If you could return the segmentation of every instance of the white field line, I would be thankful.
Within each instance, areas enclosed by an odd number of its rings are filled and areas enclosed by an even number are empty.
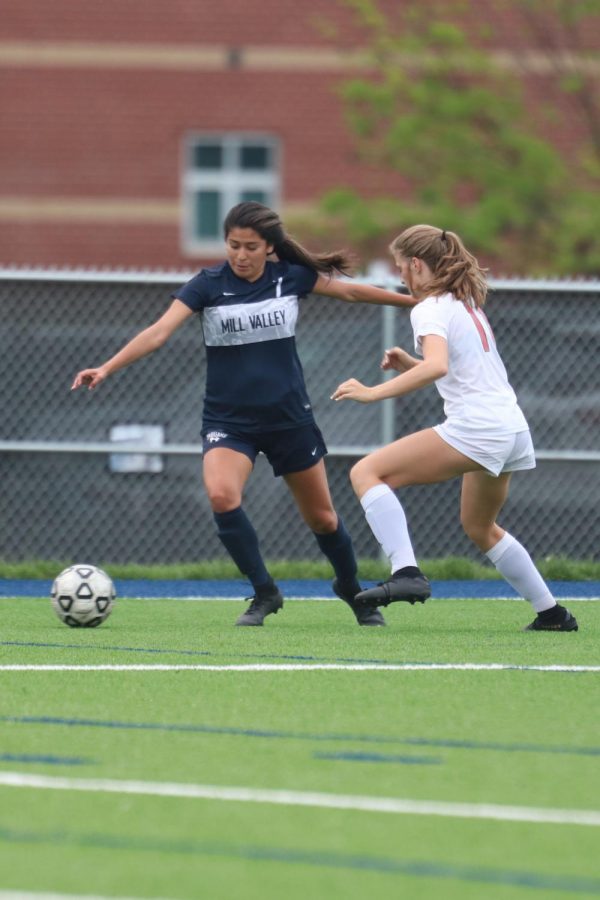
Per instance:
[[[0,785],[5,787],[139,795],[256,803],[381,813],[440,816],[444,817],[504,821],[517,821],[548,824],[600,826],[600,810],[577,810],[430,801],[386,797],[334,794],[327,793],[194,784],[100,779],[74,779],[63,777],[33,775],[17,772],[0,772]]]
[[[16,891],[0,891],[0,900],[141,900],[141,898],[133,898],[112,896],[108,897],[98,895],[80,894],[72,894]],[[160,900],[160,898],[151,898],[151,900]]]
[[[213,665],[209,664],[133,664],[0,664],[0,672],[62,672],[66,671],[89,672],[107,671],[122,672],[164,672],[187,671],[222,672],[287,672],[310,671],[502,671],[572,672],[600,672],[600,665],[571,665],[565,664],[543,665],[525,665],[505,663],[402,663],[395,664],[359,663],[286,663],[276,664],[270,663]]]

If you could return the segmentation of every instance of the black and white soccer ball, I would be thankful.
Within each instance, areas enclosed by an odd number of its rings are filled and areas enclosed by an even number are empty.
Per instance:
[[[116,596],[114,584],[108,574],[98,567],[86,564],[77,564],[63,570],[55,579],[51,589],[52,605],[57,615],[63,622],[71,627],[97,627],[110,615]]]

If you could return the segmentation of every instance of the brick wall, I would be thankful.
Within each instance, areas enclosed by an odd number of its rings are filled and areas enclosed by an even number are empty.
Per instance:
[[[341,44],[355,49],[361,36],[349,26],[335,0],[137,0],[103,0],[102,4],[68,0],[4,0],[0,55],[0,101],[3,123],[0,139],[0,264],[193,268],[198,261],[182,254],[179,218],[181,158],[184,135],[194,131],[263,131],[279,136],[282,147],[283,206],[312,201],[333,184],[350,184],[369,194],[402,190],[402,182],[360,166],[344,123],[335,90],[342,73],[331,66],[327,52],[340,46],[321,26],[325,20],[338,22]],[[476,6],[494,12],[494,46],[515,46],[525,33],[521,23],[506,18],[491,0]],[[577,110],[568,111],[568,128],[557,129],[549,117],[541,128],[566,151],[577,144],[584,127]],[[539,108],[547,95],[548,75],[529,77],[528,94],[532,108]],[[231,67],[230,48],[242,48],[241,67]],[[305,52],[298,65],[289,63],[295,48]],[[402,4],[385,0],[387,6],[400,16]],[[312,61],[306,54],[311,47],[325,54]],[[272,54],[284,50],[279,62]]]

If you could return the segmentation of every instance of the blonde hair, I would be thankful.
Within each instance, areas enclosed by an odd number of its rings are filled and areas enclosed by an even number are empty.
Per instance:
[[[390,251],[408,259],[415,257],[424,261],[434,275],[425,287],[429,295],[439,295],[448,292],[453,294],[456,299],[478,307],[484,306],[488,288],[485,269],[481,268],[476,258],[467,250],[459,237],[455,233],[427,225],[416,225],[405,230],[390,244]]]

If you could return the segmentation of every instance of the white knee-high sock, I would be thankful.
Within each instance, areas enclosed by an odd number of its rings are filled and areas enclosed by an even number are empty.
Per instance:
[[[392,573],[406,566],[417,566],[416,560],[409,535],[406,517],[401,504],[397,497],[387,485],[381,484],[370,489],[361,497],[361,502],[368,524],[390,562]]]
[[[555,607],[556,602],[544,580],[536,568],[527,550],[512,536],[507,531],[499,542],[490,549],[486,554],[495,567],[519,594],[530,602],[535,610],[539,612]]]

